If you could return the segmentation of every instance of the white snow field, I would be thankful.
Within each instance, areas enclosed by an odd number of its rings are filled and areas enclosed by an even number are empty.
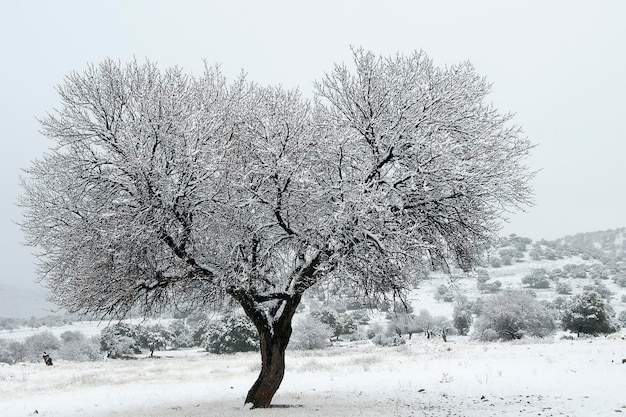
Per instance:
[[[260,358],[258,354],[210,355],[200,351],[158,352],[159,358],[130,360],[107,360],[99,362],[75,362],[57,361],[51,368],[40,363],[24,363],[0,366],[0,415],[10,417],[40,416],[57,417],[149,416],[153,417],[232,416],[464,416],[558,416],[581,417],[626,415],[626,353],[626,332],[610,336],[571,340],[525,340],[515,343],[477,343],[458,336],[447,342],[415,337],[406,345],[394,348],[380,348],[369,344],[340,346],[318,351],[288,351],[286,376],[274,400],[275,408],[249,411],[242,405],[245,395],[258,373]]]

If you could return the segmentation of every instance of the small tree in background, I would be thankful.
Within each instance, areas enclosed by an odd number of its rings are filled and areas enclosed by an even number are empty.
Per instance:
[[[154,355],[154,351],[158,349],[165,348],[171,339],[171,335],[163,325],[155,324],[156,325],[138,326],[136,330],[136,337],[138,342],[141,347],[149,350],[152,358]]]
[[[0,363],[6,363],[12,365],[19,362],[25,361],[28,355],[28,352],[24,343],[16,340],[12,340],[0,339]]]
[[[562,325],[564,330],[575,331],[579,337],[581,333],[593,335],[612,333],[616,332],[619,328],[611,319],[609,307],[598,293],[593,291],[589,291],[575,296],[569,300],[564,309],[562,319]]]
[[[310,314],[321,322],[327,324],[333,331],[333,336],[338,340],[341,335],[349,334],[353,332],[357,329],[357,324],[351,315],[344,313],[339,314],[335,311],[331,309],[323,309]]]
[[[572,285],[566,282],[557,282],[555,289],[558,294],[565,295],[570,295],[572,292]]]
[[[416,324],[415,325],[417,330],[426,334],[427,338],[430,338],[437,334],[447,334],[447,330],[451,325],[450,320],[443,316],[432,316],[428,310],[422,309],[414,318]]]
[[[203,337],[202,346],[209,352],[219,354],[225,354],[239,352],[257,351],[259,349],[258,336],[257,332],[254,326],[248,318],[242,314],[235,313],[226,315],[222,320],[215,320],[210,322]]]
[[[405,334],[408,334],[410,340],[413,334],[422,331],[418,322],[415,316],[407,312],[400,312],[398,313],[391,313],[389,325],[389,333],[396,334],[401,337]]]
[[[132,355],[142,353],[137,339],[137,335],[134,327],[123,323],[119,323],[112,326],[108,326],[102,330],[100,339],[101,351],[106,352],[108,358],[126,358]]]
[[[36,361],[41,360],[41,357],[44,351],[48,352],[52,357],[58,356],[58,352],[61,347],[61,342],[59,338],[50,331],[46,330],[32,335],[26,338],[23,343],[26,351],[26,360],[31,361]]]
[[[538,269],[533,269],[530,274],[527,275],[522,278],[522,283],[529,286],[530,288],[539,289],[545,289],[550,288],[550,278],[548,273],[543,267]]]
[[[93,361],[103,358],[100,352],[99,337],[96,336],[88,338],[82,333],[78,331],[65,331],[60,336],[62,343],[59,353],[59,357],[66,360],[77,361]]]
[[[331,339],[334,335],[334,330],[328,324],[323,322],[317,317],[313,315],[307,315],[295,323],[291,341],[290,344],[290,348],[301,350],[321,349],[331,346]]]
[[[453,324],[456,329],[460,335],[464,336],[468,334],[473,320],[472,310],[474,305],[468,301],[467,297],[459,296],[456,301],[453,312]]]
[[[440,301],[448,302],[452,302],[454,299],[454,292],[447,285],[443,284],[442,284],[437,287],[437,288],[434,295],[435,300]]]
[[[555,326],[552,312],[542,304],[537,301],[531,294],[525,291],[519,291],[509,290],[485,299],[480,316],[476,320],[472,337],[481,341],[506,340],[519,339],[526,335],[537,337],[544,337],[554,332]]]
[[[194,346],[191,327],[187,324],[186,320],[174,320],[168,327],[168,331],[171,337],[170,342],[174,349],[180,349],[189,348]]]

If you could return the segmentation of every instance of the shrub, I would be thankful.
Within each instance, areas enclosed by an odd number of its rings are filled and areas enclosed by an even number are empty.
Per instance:
[[[572,293],[572,287],[569,283],[563,282],[558,282],[556,285],[555,289],[558,294],[564,295],[568,295]]]
[[[357,325],[354,319],[347,313],[338,314],[334,310],[328,309],[324,309],[310,314],[321,322],[327,324],[333,331],[333,336],[339,339],[340,335],[348,334],[353,332],[357,329]]]
[[[372,338],[372,342],[377,345],[386,347],[393,346],[397,346],[405,344],[407,342],[403,338],[397,335],[388,336],[383,334],[378,334]]]
[[[61,346],[61,340],[50,331],[42,331],[26,338],[23,343],[25,347],[26,354],[25,361],[35,362],[41,360],[41,357],[44,351],[48,352],[52,356],[58,356],[57,353]]]
[[[85,337],[83,333],[79,331],[64,331],[60,336],[61,339],[63,343],[69,343],[74,342],[81,341],[85,339]]]
[[[255,351],[259,349],[258,333],[256,329],[249,319],[244,314],[227,314],[221,321],[214,321],[210,322],[202,339],[202,347],[209,352],[219,354],[225,354],[239,352]]]
[[[0,363],[14,364],[25,360],[27,353],[24,343],[18,341],[12,340],[0,339]]]
[[[449,287],[443,284],[439,285],[441,286],[438,286],[435,292],[434,296],[435,300],[439,301],[443,300],[445,302],[452,302],[454,299],[454,294],[450,289]]]
[[[542,268],[538,269],[535,269],[529,274],[522,278],[522,283],[529,286],[530,288],[539,289],[545,289],[550,288],[549,276],[546,270]]]
[[[71,361],[94,361],[102,358],[99,348],[99,340],[98,336],[87,339],[81,332],[68,332],[71,333],[77,333],[81,336],[73,337],[63,341],[59,354],[60,358]]]
[[[100,344],[102,352],[106,352],[107,357],[112,358],[125,358],[135,354],[141,353],[135,329],[133,326],[122,323],[119,323],[112,326],[108,326],[101,331]]]
[[[453,313],[453,324],[458,333],[463,336],[468,334],[473,321],[472,308],[472,303],[469,303],[466,298],[458,299],[454,308]]]
[[[596,293],[606,300],[610,300],[610,299],[613,294],[603,283],[599,281],[595,281],[593,285],[588,285],[583,287],[583,291],[586,292],[594,292]]]
[[[493,257],[491,257],[489,262],[491,267],[495,268],[499,268],[502,266],[502,262],[500,258],[495,256]]]
[[[168,331],[163,325],[155,324],[156,325],[140,326],[136,327],[136,337],[140,347],[150,350],[150,356],[153,356],[155,350],[165,348],[171,339],[171,336]]]
[[[394,313],[390,318],[387,334],[390,335],[396,334],[401,337],[404,334],[408,334],[410,340],[413,333],[422,331],[414,315],[406,313]]]
[[[360,310],[355,310],[351,311],[350,315],[357,323],[361,325],[365,325],[369,323],[370,319],[370,318],[367,311],[363,309],[358,309]]]
[[[612,322],[610,316],[610,310],[598,293],[593,291],[589,291],[575,296],[570,299],[565,308],[562,319],[562,325],[564,330],[569,330],[578,334],[582,333],[592,335],[612,333],[618,330],[617,325]]]
[[[376,323],[376,324],[371,325],[367,328],[366,335],[368,339],[372,339],[378,335],[383,333],[383,329],[380,324]]]
[[[480,291],[490,293],[495,293],[501,290],[502,285],[501,281],[497,280],[492,281],[483,283],[478,286],[478,287]]]
[[[170,339],[171,347],[175,349],[180,349],[189,348],[194,346],[192,334],[190,326],[186,322],[185,320],[174,320],[168,327],[168,331],[170,335]]]
[[[322,322],[316,316],[308,315],[295,323],[293,327],[293,332],[289,346],[294,349],[301,350],[319,349],[329,347],[331,344],[330,340],[334,333],[332,328],[327,324]]]
[[[552,333],[555,328],[553,316],[550,310],[540,303],[529,293],[525,291],[516,291],[510,290],[485,299],[481,314],[476,321],[472,337],[481,341],[506,340],[519,339],[526,335],[537,337],[544,337]]]
[[[18,328],[22,325],[21,320],[20,320],[16,318],[4,317],[0,317],[0,330],[13,330]]]
[[[417,331],[426,333],[428,338],[436,334],[440,334],[444,329],[448,329],[451,325],[450,321],[446,317],[442,316],[431,316],[428,310],[422,309],[417,316],[415,316],[416,327]]]
[[[621,311],[617,318],[618,322],[622,327],[626,327],[626,310],[622,311]]]

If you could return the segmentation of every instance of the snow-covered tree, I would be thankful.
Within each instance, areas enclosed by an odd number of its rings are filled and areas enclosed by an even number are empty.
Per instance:
[[[239,352],[255,351],[259,349],[258,337],[255,328],[248,318],[239,312],[234,314],[228,314],[220,320],[212,320],[208,324],[203,335],[201,345],[209,352],[219,354],[225,354]]]
[[[531,272],[522,278],[522,284],[527,285],[531,288],[538,289],[543,289],[550,288],[550,278],[548,272],[543,268],[539,268],[531,270]]]
[[[108,326],[101,331],[100,342],[100,350],[106,353],[107,356],[111,358],[123,358],[135,354],[141,353],[140,347],[137,338],[136,327],[122,323],[116,323],[118,324]]]
[[[453,323],[454,327],[460,335],[467,335],[469,331],[473,321],[473,317],[472,313],[473,303],[469,302],[468,298],[463,296],[458,296],[453,311]]]
[[[80,73],[70,73],[59,88],[61,106],[42,120],[43,133],[56,141],[51,150],[27,169],[21,206],[26,208],[22,225],[28,244],[39,248],[40,274],[55,294],[56,302],[70,310],[122,317],[135,308],[148,315],[169,304],[184,304],[185,310],[204,309],[228,299],[238,302],[259,332],[262,369],[245,401],[256,407],[268,407],[283,378],[292,318],[304,292],[318,283],[341,279],[365,297],[400,296],[413,280],[413,273],[428,263],[447,271],[450,262],[468,270],[476,263],[478,250],[493,239],[502,215],[529,203],[531,174],[523,163],[532,146],[511,121],[486,102],[490,86],[469,63],[438,69],[424,53],[384,58],[356,49],[353,69],[340,64],[315,84],[316,100],[307,101],[296,91],[258,85],[241,78],[228,83],[216,68],[207,68],[201,76],[188,76],[176,67],[162,71],[154,64],[132,62],[126,65],[107,60]]]
[[[610,312],[609,306],[607,306],[602,298],[597,292],[591,291],[587,291],[571,298],[564,307],[562,318],[562,325],[565,330],[575,332],[579,335],[582,333],[594,335],[601,334],[612,333],[618,330],[617,324],[613,322]]]
[[[334,335],[334,330],[326,323],[322,322],[319,318],[312,315],[306,315],[294,325],[294,329],[292,339],[290,344],[291,348],[303,350],[318,349],[324,348],[331,345],[331,339]]]
[[[135,330],[136,338],[140,347],[149,349],[151,358],[154,354],[154,351],[158,349],[165,348],[171,339],[171,335],[167,329],[162,325],[158,324],[141,326],[140,324]]]
[[[536,337],[545,337],[554,332],[555,328],[553,313],[545,306],[537,301],[529,292],[516,290],[508,290],[499,294],[486,298],[480,314],[475,323],[472,337],[482,341],[521,339],[525,335]]]

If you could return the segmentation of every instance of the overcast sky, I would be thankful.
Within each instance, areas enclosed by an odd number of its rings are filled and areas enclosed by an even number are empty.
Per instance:
[[[38,118],[59,104],[55,88],[69,71],[83,71],[88,63],[95,63],[109,57],[123,61],[150,59],[165,67],[177,65],[190,72],[200,73],[204,61],[221,64],[223,72],[232,79],[243,70],[257,83],[298,87],[306,95],[311,95],[313,81],[332,69],[334,62],[351,62],[350,46],[359,46],[385,56],[422,49],[441,66],[468,60],[494,85],[490,99],[501,112],[515,112],[514,122],[523,127],[526,135],[537,145],[528,165],[540,171],[534,181],[535,206],[522,213],[512,215],[501,233],[515,233],[535,240],[626,226],[625,204],[626,152],[626,1],[607,1],[390,1],[133,1],[5,1],[0,1],[0,117],[2,198],[0,212],[2,282],[27,287],[35,279],[32,249],[21,247],[20,212],[14,203],[21,192],[18,182],[19,173],[52,144],[38,133]]]

